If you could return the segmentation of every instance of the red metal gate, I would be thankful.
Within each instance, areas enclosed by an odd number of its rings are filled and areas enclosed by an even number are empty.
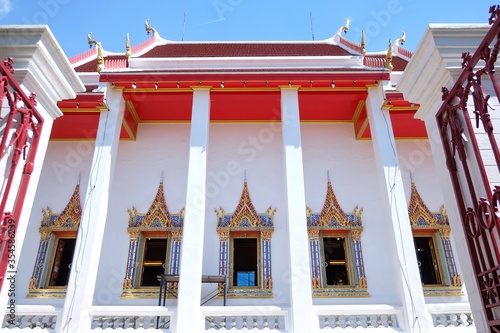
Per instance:
[[[7,268],[14,269],[17,260],[15,252],[15,237],[18,223],[34,165],[35,157],[43,124],[43,119],[35,108],[36,102],[36,96],[33,92],[28,98],[13,76],[13,61],[11,57],[0,63],[0,112],[6,101],[8,105],[8,114],[0,115],[1,134],[0,149],[0,162],[5,166],[3,183],[1,184],[0,203],[0,289],[6,276]],[[21,171],[18,165],[22,157],[24,164]],[[14,179],[19,179],[19,186],[13,186]],[[6,212],[6,206],[12,207],[12,211]],[[13,204],[8,205],[9,199],[14,200]]]
[[[495,71],[495,65],[500,47],[500,6],[490,6],[490,17],[489,22],[492,26],[474,54],[463,53],[462,73],[451,90],[442,87],[444,101],[436,116],[447,161],[447,166],[451,177],[473,267],[485,314],[490,332],[500,332],[500,224],[500,186],[492,188],[483,160],[484,153],[493,156],[497,166],[496,170],[489,169],[490,174],[500,171],[500,155],[488,109],[490,96],[485,94],[482,79],[491,81],[496,96],[500,99],[500,86]],[[481,148],[476,137],[471,117],[475,117],[475,125],[479,130],[479,126],[489,140],[482,140]],[[470,97],[473,107],[468,111],[468,101]]]

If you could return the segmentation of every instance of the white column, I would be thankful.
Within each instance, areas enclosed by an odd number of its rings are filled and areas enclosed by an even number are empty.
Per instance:
[[[310,258],[308,248],[309,244],[306,221],[306,211],[303,162],[301,140],[300,119],[298,101],[298,87],[281,87],[281,109],[285,166],[285,177],[287,201],[288,232],[289,244],[289,262],[290,276],[289,280],[291,305],[290,316],[290,332],[313,332],[319,329],[319,321],[313,310],[312,297]]]
[[[201,283],[203,260],[203,254],[206,196],[205,197],[206,184],[207,151],[210,117],[210,87],[195,87],[193,91],[193,97],[190,140],[189,163],[188,170],[187,191],[180,264],[180,274],[177,307],[177,321],[173,325],[173,332],[200,332],[204,330],[204,320],[201,310]]]
[[[91,310],[95,287],[108,209],[109,196],[117,152],[125,105],[121,91],[114,90],[109,88],[106,95],[109,111],[101,111],[89,181],[84,199],[83,210],[75,248],[68,286],[62,314],[58,317],[56,331],[59,332],[70,333],[89,332],[91,325],[91,319],[89,310]]]
[[[387,223],[388,231],[388,240],[395,247],[387,259],[392,261],[397,273],[396,280],[396,289],[403,308],[399,323],[405,332],[430,332],[433,326],[431,317],[426,308],[414,246],[413,238],[401,173],[389,111],[382,108],[384,100],[382,84],[369,89],[366,104],[376,165],[376,173],[379,180],[380,188],[379,195],[380,205],[379,220]]]

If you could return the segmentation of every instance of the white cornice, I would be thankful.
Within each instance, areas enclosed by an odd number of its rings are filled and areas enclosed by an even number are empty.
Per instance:
[[[481,24],[430,24],[399,81],[397,88],[404,94],[406,99],[422,105],[414,117],[424,120],[435,115],[435,104],[441,100],[441,90],[442,86],[450,87],[453,83],[453,75],[457,74],[457,70],[461,71],[462,52],[469,52],[473,54],[489,29],[489,25]]]
[[[20,84],[31,91],[36,93],[39,101],[52,117],[56,118],[61,115],[57,105],[58,101],[76,97],[76,93],[85,90],[84,85],[74,71],[63,51],[48,27],[40,25],[19,25],[17,26],[0,26],[0,60],[11,56],[14,60],[14,75]]]
[[[223,70],[241,70],[264,69],[272,70],[275,69],[302,69],[329,68],[336,67],[343,68],[364,69],[363,60],[361,56],[330,56],[326,57],[216,57],[166,58],[129,58],[129,67],[125,71],[144,70],[208,70],[212,69]],[[123,71],[123,69],[118,70],[110,70],[110,72]]]

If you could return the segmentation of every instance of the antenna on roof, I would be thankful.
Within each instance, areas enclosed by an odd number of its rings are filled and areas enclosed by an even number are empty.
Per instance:
[[[313,20],[312,12],[310,12],[310,22],[311,28],[312,38],[313,42],[315,40],[314,35]]]
[[[183,24],[182,33],[182,41],[184,41],[185,26],[186,20],[186,12],[184,12]]]

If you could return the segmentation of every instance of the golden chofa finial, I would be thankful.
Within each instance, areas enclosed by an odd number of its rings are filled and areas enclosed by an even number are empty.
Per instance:
[[[392,59],[393,58],[392,53],[392,42],[389,38],[388,48],[387,52],[386,57],[385,67],[391,71],[393,70]]]
[[[350,20],[347,18],[345,18],[345,22],[346,21],[345,25],[341,26],[338,31],[338,34],[342,34],[343,31],[345,35],[346,34],[349,28]]]
[[[105,67],[104,66],[104,58],[102,53],[102,49],[101,42],[95,40],[91,38],[92,32],[90,32],[87,37],[88,37],[88,43],[91,49],[93,45],[95,45],[97,49],[97,62],[98,60],[96,71],[100,73]]]
[[[153,35],[154,36],[155,36],[157,32],[154,28],[149,25],[149,19],[146,20],[145,21],[145,29],[148,35],[149,35],[151,31]]]
[[[402,30],[401,29],[402,35],[402,36],[396,40],[394,44],[397,45],[403,45],[406,41],[406,33]]]
[[[366,48],[365,38],[365,34],[364,30],[362,30],[361,43],[360,45],[361,49],[361,53],[364,57],[366,54],[366,50],[365,46]]]
[[[130,41],[129,33],[127,33],[126,38],[126,56],[127,58],[131,56],[132,54],[132,50],[131,46]]]

